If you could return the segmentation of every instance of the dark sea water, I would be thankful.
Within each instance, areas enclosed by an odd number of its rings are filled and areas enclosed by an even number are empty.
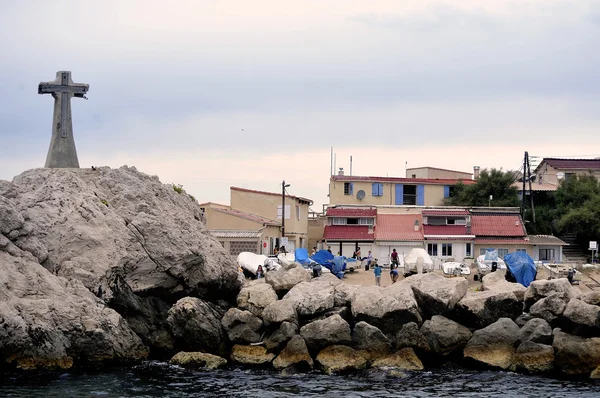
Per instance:
[[[552,397],[600,397],[600,382],[585,380],[565,380],[516,374],[511,372],[470,370],[451,365],[432,371],[405,373],[405,377],[394,376],[381,371],[374,372],[368,371],[352,375],[338,376],[328,376],[315,373],[285,376],[273,371],[235,369],[212,371],[189,371],[160,362],[149,362],[140,366],[101,373],[38,374],[34,376],[4,375],[0,384],[0,397],[266,397],[420,397],[533,397],[537,398]]]

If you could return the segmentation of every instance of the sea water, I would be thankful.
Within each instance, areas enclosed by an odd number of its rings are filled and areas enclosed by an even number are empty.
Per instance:
[[[211,397],[262,397],[266,398],[297,397],[498,397],[506,398],[515,397],[600,397],[600,381],[563,379],[525,375],[501,371],[480,371],[448,365],[441,368],[422,372],[366,371],[345,375],[328,376],[317,373],[282,375],[276,371],[234,368],[225,370],[203,371],[191,371],[162,362],[149,362],[130,368],[90,373],[40,373],[23,375],[15,374],[3,375],[0,385],[0,396],[5,397]]]

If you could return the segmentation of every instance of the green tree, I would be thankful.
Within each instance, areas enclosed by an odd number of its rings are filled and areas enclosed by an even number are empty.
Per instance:
[[[475,184],[467,185],[460,183],[455,186],[453,194],[445,200],[445,205],[458,206],[486,206],[490,205],[496,207],[514,207],[519,206],[518,192],[516,188],[512,186],[515,180],[515,174],[512,172],[504,172],[493,167],[490,171],[486,169],[482,170]],[[491,194],[493,200],[489,200]]]

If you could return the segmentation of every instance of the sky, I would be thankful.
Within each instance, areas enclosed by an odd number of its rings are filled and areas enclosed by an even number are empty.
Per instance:
[[[90,84],[87,100],[72,98],[73,128],[81,167],[130,165],[167,183],[179,184],[201,202],[229,203],[229,187],[234,186],[279,193],[283,179],[289,184],[288,193],[314,200],[313,210],[320,210],[327,198],[332,146],[337,166],[349,173],[351,155],[353,175],[405,177],[405,168],[428,166],[471,172],[474,166],[518,170],[525,151],[536,157],[600,157],[600,0],[443,1],[435,0],[375,0],[231,1],[187,0],[17,1],[0,0],[0,167],[0,179],[8,180],[28,169],[43,167],[50,142],[53,105],[52,96],[36,94],[38,82],[54,80],[58,70],[71,70],[73,82]]]

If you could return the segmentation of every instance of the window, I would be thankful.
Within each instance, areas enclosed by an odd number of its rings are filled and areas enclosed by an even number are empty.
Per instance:
[[[298,222],[300,219],[300,206],[296,206],[296,215]]]
[[[437,256],[438,250],[438,245],[437,243],[433,244],[432,243],[428,243],[427,248],[428,254],[431,256]]]
[[[555,256],[554,254],[555,250],[553,249],[539,249],[539,260],[544,261],[553,261],[555,260]]]
[[[346,221],[346,225],[358,225],[359,223],[359,219],[357,218],[347,218]]]
[[[344,185],[344,195],[352,195],[353,193],[353,183],[351,182],[345,182]]]
[[[383,196],[383,184],[381,183],[372,183],[372,196]]]
[[[508,253],[508,249],[498,249],[498,257],[500,258],[504,258]]]
[[[526,249],[520,248],[522,249],[516,249],[516,252],[526,252]]]
[[[452,244],[448,243],[442,243],[442,256],[452,256]]]
[[[465,256],[467,257],[471,257],[472,255],[472,244],[470,243],[466,243],[465,246]]]
[[[362,225],[373,225],[374,223],[374,222],[373,218],[360,218],[359,220],[359,224]]]
[[[406,205],[417,205],[417,186],[415,185],[404,185],[403,192],[403,204]]]
[[[487,250],[486,248],[480,248],[480,250],[479,254],[481,255],[485,255]]]
[[[332,224],[335,225],[346,225],[346,219],[344,218],[338,217],[334,217],[332,221]]]

